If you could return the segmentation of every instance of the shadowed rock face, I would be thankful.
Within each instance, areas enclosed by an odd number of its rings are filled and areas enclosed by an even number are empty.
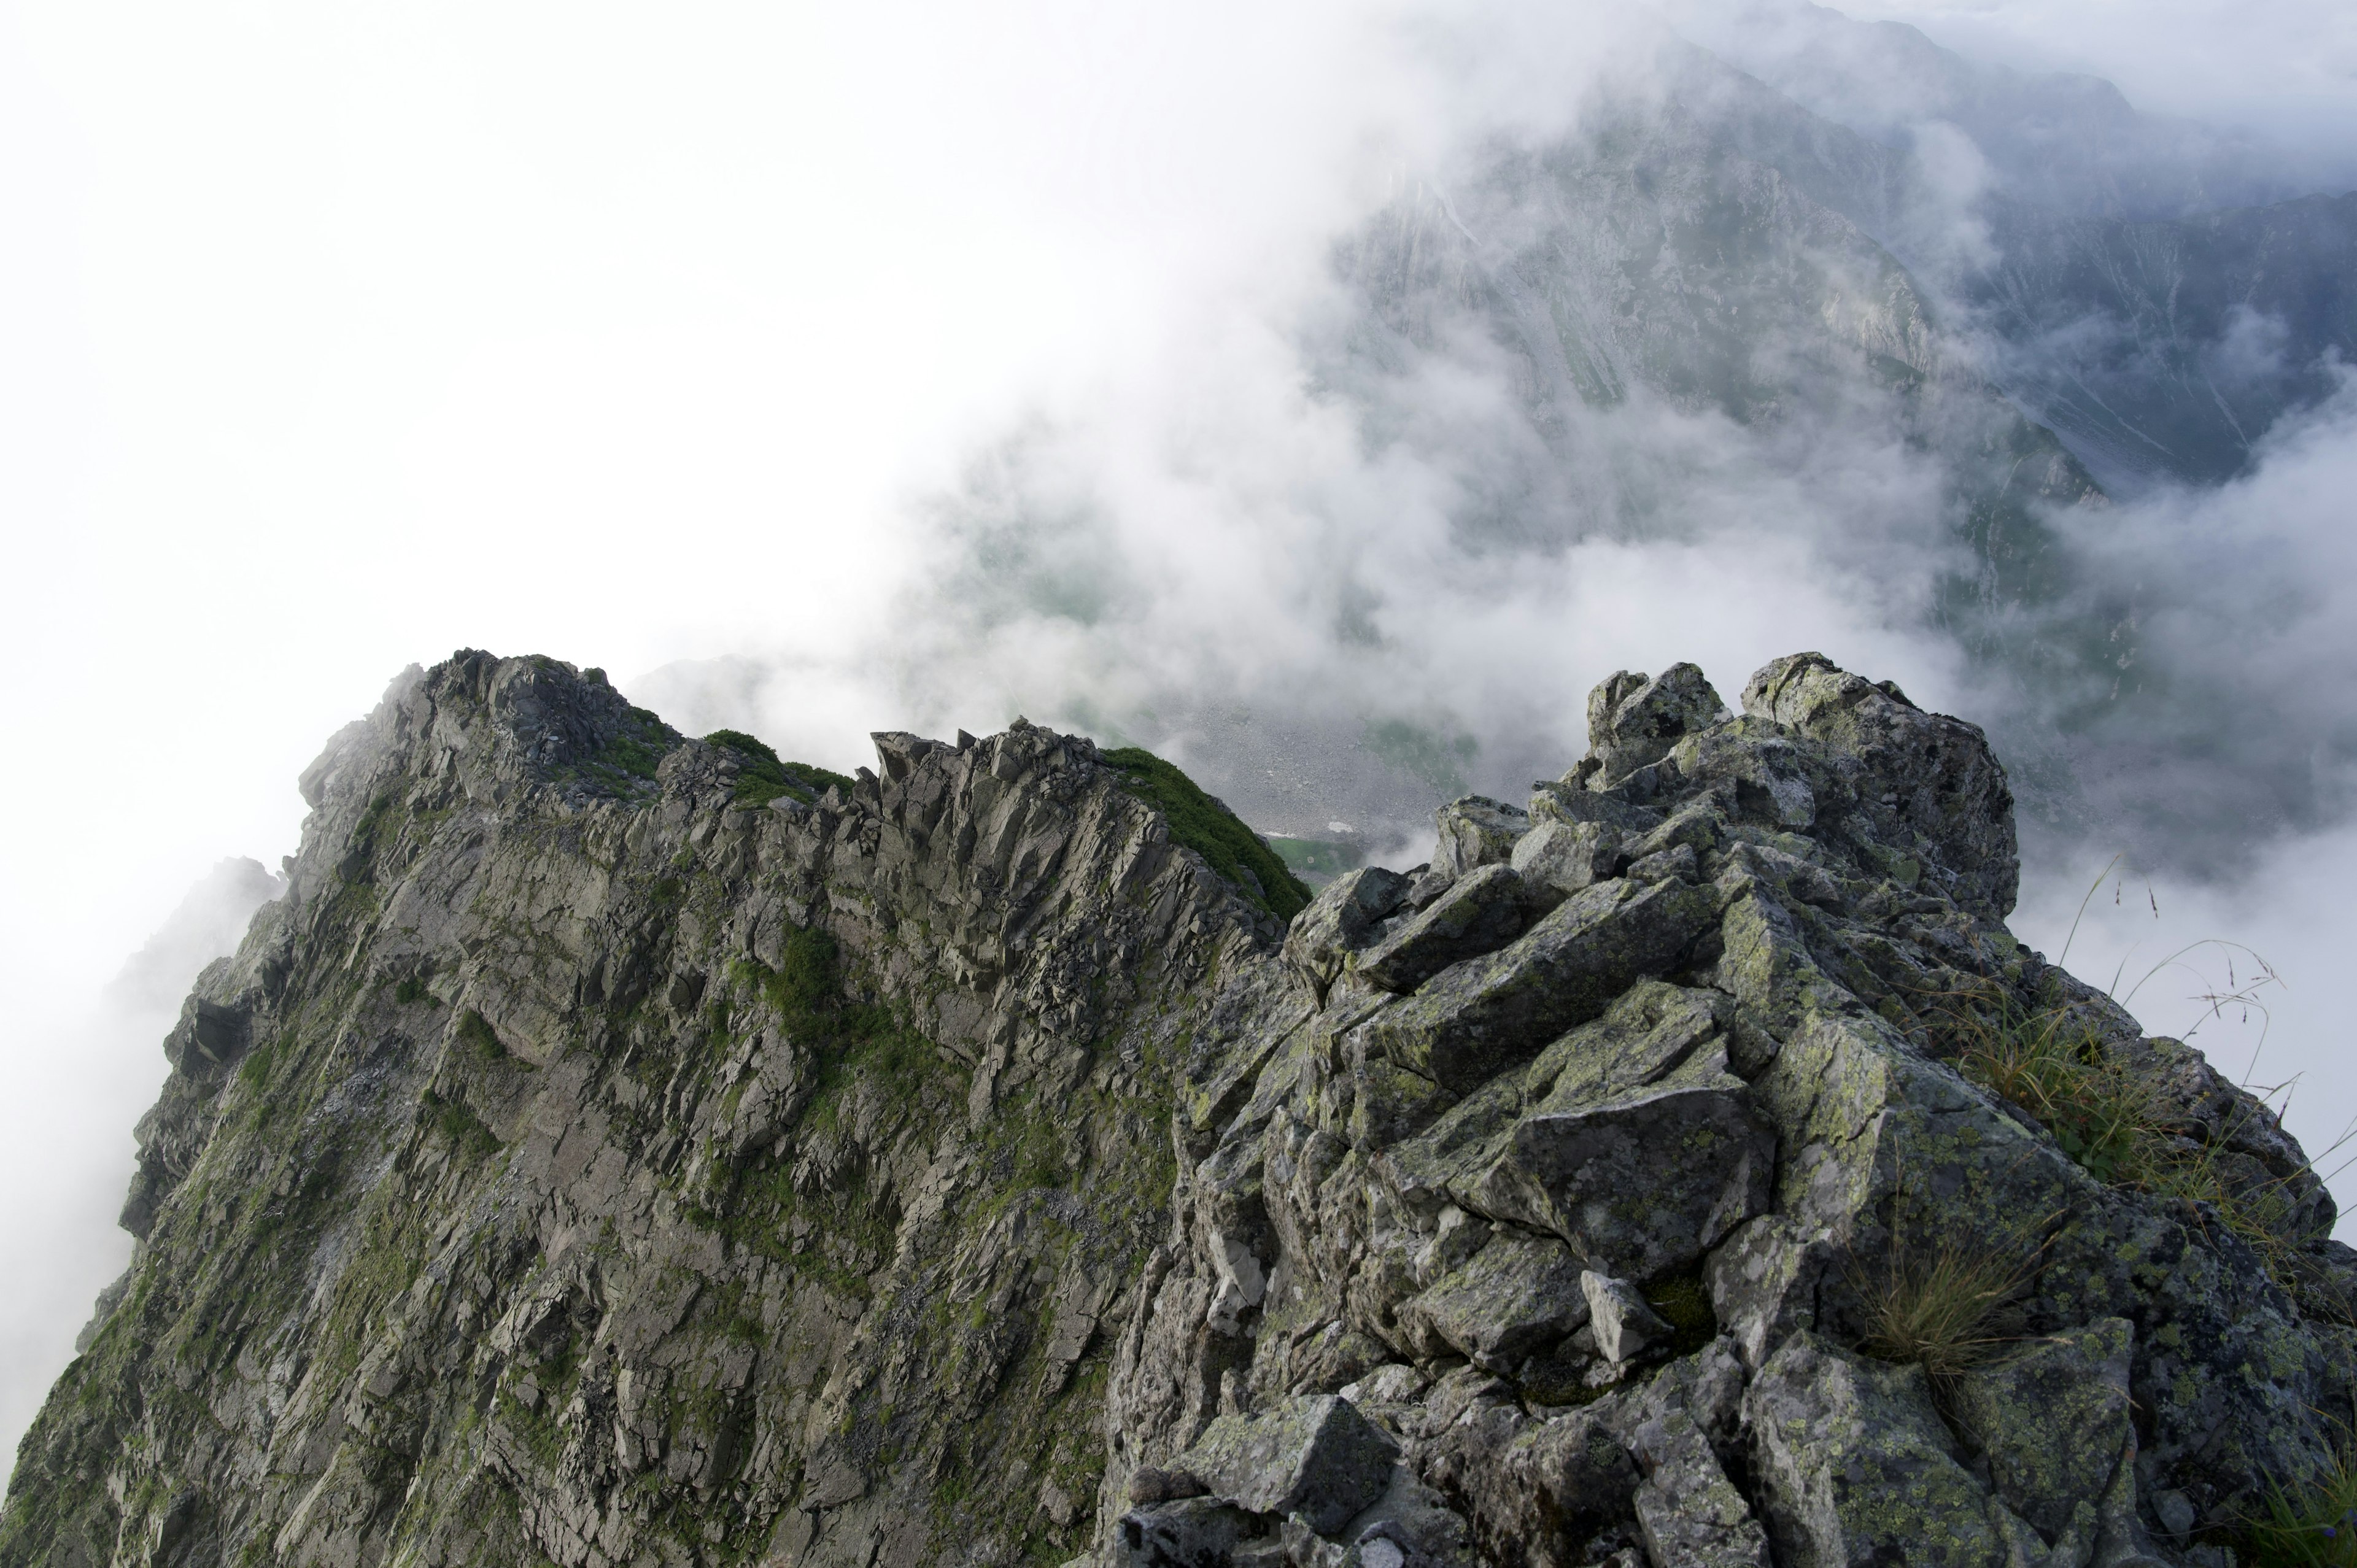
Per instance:
[[[740,805],[737,753],[683,738],[569,665],[468,653],[404,678],[304,776],[312,811],[289,885],[184,1007],[124,1218],[143,1244],[20,1452],[0,1530],[6,1564],[377,1564],[1445,1563],[1982,1562],[2223,1562],[2200,1531],[2319,1470],[2352,1406],[2351,1253],[2326,1240],[2331,1202],[2265,1111],[2004,932],[2018,872],[2006,779],[1976,731],[1807,654],[1760,671],[1735,716],[1689,666],[1599,686],[1599,748],[1517,808],[1469,800],[1442,811],[1442,863],[1343,877],[1282,930],[1182,845],[1086,741],[1028,726],[956,746],[888,734],[851,791]],[[2084,1051],[2137,1076],[2179,1150],[2215,1176],[2212,1207],[2098,1180],[2034,1122],[1959,1070],[1953,1013],[2068,1017]],[[1929,1373],[1875,1336],[1877,1306],[1930,1260],[2004,1258],[1996,1344]]]

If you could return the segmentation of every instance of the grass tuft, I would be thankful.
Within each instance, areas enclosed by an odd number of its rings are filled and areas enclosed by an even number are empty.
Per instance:
[[[2152,1173],[2158,1146],[2172,1137],[2152,1086],[2112,1056],[2093,1026],[2059,1008],[2045,1014],[1999,1017],[1994,1024],[1972,1013],[1954,1013],[1953,1036],[1963,1047],[1958,1060],[1964,1073],[2027,1112],[2050,1133],[2066,1154],[2102,1181],[2136,1186]]]
[[[1936,1390],[1943,1389],[1964,1371],[1987,1360],[2011,1340],[2011,1304],[2029,1270],[1996,1248],[1966,1251],[1951,1245],[1921,1256],[1900,1256],[1896,1251],[1880,1276],[1858,1273],[1851,1283],[1866,1305],[1867,1317],[1859,1348],[1878,1360],[1922,1367]]]
[[[2225,1230],[2253,1247],[2277,1283],[2289,1289],[2313,1273],[2304,1251],[2317,1238],[2299,1233],[2293,1222],[2295,1198],[2288,1177],[2252,1181],[2248,1169],[2231,1168],[2223,1152],[2237,1130],[2231,1125],[2204,1141],[2171,1112],[2155,1084],[2111,1049],[2093,1025],[2066,1008],[2025,1013],[2000,996],[1957,997],[1943,1012],[1940,1031],[1963,1073],[2011,1102],[2049,1132],[2064,1153],[2106,1185],[2174,1200],[2202,1215],[2213,1212]],[[2233,1113],[2238,1119],[2269,1114],[2261,1104],[2244,1100]]]
[[[2335,1451],[2328,1469],[2302,1485],[2272,1487],[2260,1514],[2249,1526],[2248,1540],[2258,1568],[2357,1568],[2357,1467],[2352,1465],[2347,1448]]]

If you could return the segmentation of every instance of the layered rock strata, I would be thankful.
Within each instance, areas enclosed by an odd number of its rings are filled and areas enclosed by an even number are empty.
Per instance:
[[[377,1564],[1409,1564],[2223,1563],[2265,1498],[2323,1476],[2352,1409],[2353,1264],[2321,1184],[2263,1107],[2006,933],[2018,871],[2006,777],[1975,729],[1805,654],[1761,670],[1734,715],[1693,667],[1607,680],[1590,702],[1591,753],[1520,807],[1472,798],[1443,808],[1431,866],[1351,873],[1281,929],[1257,897],[1222,881],[1088,741],[1029,726],[952,746],[888,734],[854,786],[744,803],[742,750],[683,739],[571,666],[470,653],[404,679],[304,776],[311,812],[288,890],[188,1000],[124,1214],[139,1250],[21,1450],[0,1527],[0,1562],[67,1565]],[[1986,1043],[2061,1029],[2078,1062],[2138,1087],[2138,1130],[2164,1164],[2130,1166],[1992,1090]],[[1907,1337],[1905,1310],[1959,1277],[1989,1298],[1965,1335]]]

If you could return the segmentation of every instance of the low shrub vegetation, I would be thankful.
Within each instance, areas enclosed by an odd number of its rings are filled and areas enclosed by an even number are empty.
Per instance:
[[[1138,747],[1126,747],[1106,752],[1103,760],[1119,771],[1127,791],[1164,814],[1174,840],[1200,854],[1221,876],[1238,888],[1252,904],[1281,920],[1288,920],[1311,900],[1311,890],[1295,876],[1279,855],[1234,813],[1200,789],[1178,767]]]
[[[854,788],[854,779],[811,764],[783,761],[772,747],[748,734],[723,728],[703,737],[705,743],[731,751],[741,766],[733,790],[733,800],[746,805],[765,805],[783,795],[806,804],[813,802],[830,787],[840,789],[847,797]]]
[[[488,1063],[505,1059],[509,1053],[491,1025],[479,1012],[468,1008],[460,1017],[456,1031],[457,1038],[476,1059]]]

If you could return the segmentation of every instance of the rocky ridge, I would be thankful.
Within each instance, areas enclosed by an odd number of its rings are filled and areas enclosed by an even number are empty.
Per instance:
[[[2330,1240],[2331,1200],[2266,1109],[2006,933],[2018,871],[2007,782],[1977,730],[1806,654],[1760,671],[1733,715],[1694,667],[1611,677],[1590,697],[1590,754],[1521,806],[1471,798],[1443,807],[1432,865],[1346,875],[1286,925],[1173,835],[1144,780],[1084,740],[1023,725],[985,740],[877,736],[878,768],[819,792],[737,744],[687,740],[570,665],[470,652],[405,676],[303,777],[311,812],[288,886],[184,1007],[124,1219],[139,1248],[19,1453],[0,1528],[5,1564],[554,1564],[1252,1563],[2227,1563],[2272,1494],[2321,1479],[2352,1418],[2357,1255]],[[2132,1124],[2088,1122],[2055,1085],[2133,1087]],[[1928,1332],[1923,1307],[1963,1296],[1969,1323]]]

